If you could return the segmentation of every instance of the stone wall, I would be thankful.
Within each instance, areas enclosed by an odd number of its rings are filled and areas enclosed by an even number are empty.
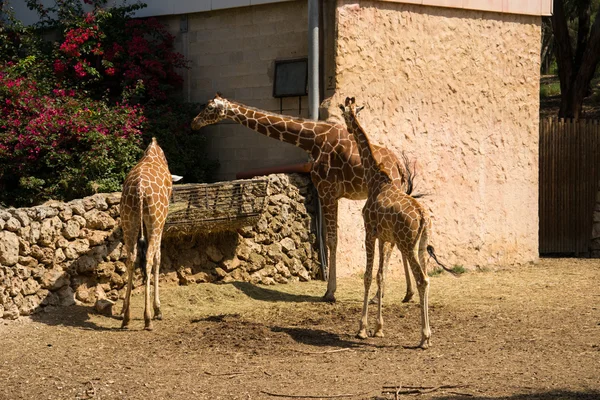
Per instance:
[[[434,213],[434,234],[432,241],[444,261],[469,268],[486,265],[504,265],[530,262],[538,259],[538,154],[540,17],[505,14],[385,2],[355,1],[338,1],[336,17],[337,36],[335,46],[335,87],[327,92],[331,99],[327,108],[333,118],[339,116],[338,104],[347,96],[356,96],[358,103],[367,107],[360,114],[361,121],[375,143],[388,147],[398,154],[404,151],[417,160],[417,190],[430,194],[422,200]],[[361,202],[342,201],[339,214],[340,240],[338,261],[340,273],[360,271],[364,263],[363,232],[360,222]],[[400,265],[396,258],[391,265]]]
[[[0,210],[0,317],[11,319],[36,312],[48,306],[67,306],[79,302],[93,304],[97,299],[104,298],[115,301],[123,296],[126,283],[126,267],[119,223],[119,209],[120,193],[100,194],[66,203],[54,202],[31,208]],[[228,282],[239,280],[265,284],[314,279],[320,272],[314,222],[316,199],[309,177],[296,174],[269,176],[269,191],[268,206],[255,226],[242,228],[237,232],[225,232],[185,237],[165,237],[162,245],[161,280],[187,284],[209,282]],[[136,269],[135,285],[141,285],[141,273]]]

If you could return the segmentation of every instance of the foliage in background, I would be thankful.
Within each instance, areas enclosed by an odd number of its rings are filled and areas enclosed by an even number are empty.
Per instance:
[[[182,103],[172,102],[147,108],[145,113],[147,120],[145,126],[144,136],[148,138],[156,137],[161,147],[167,156],[171,173],[184,176],[183,182],[208,182],[212,181],[218,166],[218,162],[209,159],[203,154],[198,152],[198,148],[203,150],[206,146],[206,137],[195,133],[191,130],[190,122],[198,113],[198,105],[191,103]]]
[[[0,204],[17,206],[35,204],[50,198],[69,199],[98,192],[119,190],[126,174],[135,163],[147,143],[155,136],[165,151],[172,172],[184,176],[186,182],[201,182],[210,181],[218,163],[207,161],[205,137],[191,134],[189,124],[194,106],[176,100],[177,91],[183,80],[177,71],[188,66],[183,56],[174,50],[174,36],[156,19],[132,19],[133,13],[143,7],[142,3],[107,8],[107,0],[61,0],[48,7],[38,0],[26,0],[27,6],[38,13],[40,20],[35,26],[25,27],[4,8],[0,20],[0,88]]]
[[[543,80],[540,84],[540,97],[543,98],[548,98],[560,95],[560,84],[557,80],[557,82],[551,82],[545,83]]]
[[[22,77],[12,78],[5,72],[0,72],[0,98],[4,99],[0,111],[0,202],[18,205],[32,205],[50,198],[74,198],[97,192],[119,191],[126,174],[141,154],[140,146],[141,136],[139,128],[144,120],[141,110],[134,106],[124,105],[108,106],[103,102],[83,97],[78,97],[74,91],[55,89],[52,95],[42,94],[34,81]]]

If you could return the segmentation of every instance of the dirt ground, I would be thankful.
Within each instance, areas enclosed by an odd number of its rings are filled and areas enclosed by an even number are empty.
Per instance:
[[[311,398],[386,399],[418,397],[424,399],[600,399],[600,260],[543,259],[539,263],[494,271],[467,272],[458,279],[446,274],[433,277],[430,290],[432,347],[426,351],[409,348],[419,343],[419,303],[401,304],[405,286],[401,277],[388,280],[384,312],[386,338],[355,339],[361,306],[362,284],[359,276],[338,281],[338,303],[329,305],[318,300],[325,290],[325,281],[263,287],[242,283],[162,288],[163,321],[156,321],[154,332],[143,331],[142,294],[134,296],[132,329],[122,332],[119,320],[94,314],[90,308],[77,306],[45,312],[28,319],[0,323],[0,399],[246,399]],[[401,394],[413,387],[427,394]],[[374,326],[375,307],[371,307],[371,326]],[[398,395],[386,386],[402,387]]]

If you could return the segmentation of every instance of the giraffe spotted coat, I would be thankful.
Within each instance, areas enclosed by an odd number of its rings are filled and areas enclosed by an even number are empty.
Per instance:
[[[325,226],[326,256],[329,269],[327,290],[324,296],[325,301],[335,301],[337,263],[336,258],[338,237],[337,228],[338,200],[342,198],[361,200],[367,198],[367,188],[364,169],[355,139],[344,126],[326,121],[316,121],[282,115],[246,106],[240,103],[226,99],[217,94],[192,121],[191,125],[194,130],[216,123],[224,119],[230,119],[259,133],[277,140],[292,144],[306,151],[312,160],[311,179],[317,190],[321,206]],[[395,185],[405,189],[407,184],[405,168],[393,152],[383,147],[373,146],[374,156],[389,174]],[[406,302],[412,297],[412,287],[409,272],[406,268],[407,287]],[[388,261],[392,248],[389,244],[385,249],[385,257]]]
[[[125,249],[127,257],[128,280],[127,291],[122,311],[123,315],[122,328],[127,328],[130,321],[130,300],[134,268],[134,264],[138,251],[142,252],[141,260],[148,260],[142,267],[145,278],[145,307],[144,311],[145,329],[149,330],[153,328],[150,312],[150,273],[154,271],[154,315],[156,319],[162,319],[162,314],[160,308],[158,277],[161,254],[160,248],[163,229],[168,214],[169,200],[172,190],[172,179],[165,156],[154,137],[137,165],[131,170],[124,181],[120,207],[121,223]],[[140,248],[139,244],[146,244],[148,249]]]

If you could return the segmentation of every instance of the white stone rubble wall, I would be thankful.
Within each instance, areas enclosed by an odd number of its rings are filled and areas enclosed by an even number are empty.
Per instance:
[[[29,208],[0,210],[0,318],[12,319],[37,312],[49,306],[68,306],[76,303],[93,304],[97,299],[105,297],[113,301],[123,297],[127,278],[121,230],[119,226],[119,211],[120,193],[100,194],[66,203],[55,201]],[[162,247],[161,280],[186,284],[208,282],[228,282],[240,280],[264,284],[283,283],[300,280],[306,281],[315,278],[320,272],[315,232],[316,197],[309,177],[296,174],[269,176],[269,203],[256,226],[243,228],[236,232],[223,232],[184,238],[164,238]],[[135,270],[135,285],[141,285],[141,273]]]

